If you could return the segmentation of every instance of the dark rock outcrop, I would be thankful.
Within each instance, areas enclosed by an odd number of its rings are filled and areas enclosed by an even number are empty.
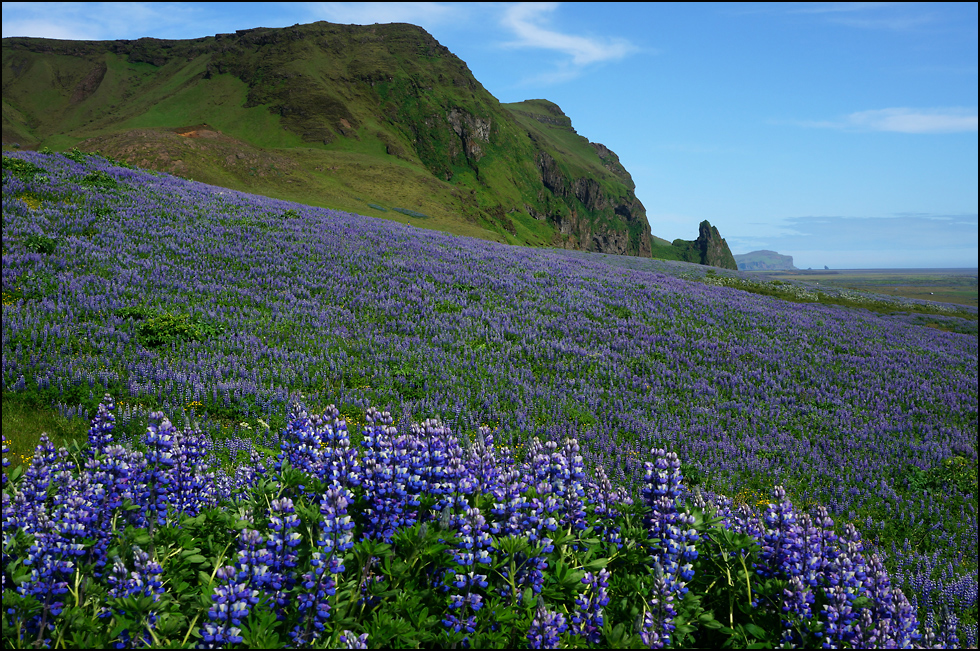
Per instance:
[[[718,229],[705,220],[700,223],[699,230],[699,237],[694,241],[688,241],[680,239],[674,240],[672,245],[681,252],[681,259],[690,262],[727,269],[738,270],[738,265],[726,242],[720,235]]]

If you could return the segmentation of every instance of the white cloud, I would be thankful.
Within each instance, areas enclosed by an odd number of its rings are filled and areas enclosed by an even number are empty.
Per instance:
[[[377,23],[408,23],[423,26],[451,23],[462,18],[466,10],[465,5],[431,2],[369,2],[357,3],[327,2],[311,4],[310,13],[330,22],[345,24],[370,25]]]
[[[926,24],[940,20],[940,16],[933,12],[922,12],[922,4],[883,2],[857,2],[855,3],[814,3],[787,10],[788,14],[808,14],[822,17],[827,21],[851,27],[867,29],[881,29],[897,31],[907,31]]]
[[[881,131],[907,133],[941,133],[978,132],[978,117],[976,108],[967,108],[955,107],[951,108],[917,109],[907,108],[892,108],[854,112],[837,121],[801,121],[796,123],[802,126],[822,128],[830,128],[848,131]]]
[[[500,23],[516,36],[517,40],[504,43],[506,47],[521,48],[533,48],[554,50],[570,56],[572,65],[582,66],[592,63],[624,58],[637,50],[629,41],[619,38],[606,39],[602,41],[592,38],[567,34],[549,29],[544,25],[548,16],[558,8],[558,3],[519,3],[506,8]]]
[[[199,9],[192,4],[184,3],[29,3],[3,3],[4,19],[2,25],[3,38],[18,36],[74,40],[108,40],[124,38],[139,38],[151,32],[160,33],[161,29],[178,28],[194,23],[195,17],[199,16]],[[202,28],[200,36],[208,35],[206,29]]]
[[[904,3],[884,2],[845,2],[843,3],[817,3],[809,4],[803,7],[790,10],[789,13],[835,14],[840,13],[851,13],[873,9],[879,9],[891,6],[898,6]]]

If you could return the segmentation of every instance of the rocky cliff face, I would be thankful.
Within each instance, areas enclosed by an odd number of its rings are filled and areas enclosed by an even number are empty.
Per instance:
[[[651,256],[651,234],[644,207],[634,194],[635,184],[615,153],[602,144],[590,142],[577,134],[570,120],[557,105],[546,100],[539,99],[504,105],[526,130],[537,151],[535,161],[542,184],[548,192],[542,203],[547,209],[533,212],[535,218],[547,220],[555,226],[557,233],[551,244],[566,248],[647,257]],[[568,153],[574,146],[578,154]]]
[[[672,243],[675,248],[682,252],[682,260],[699,264],[735,270],[739,268],[726,242],[720,235],[718,229],[705,220],[699,225],[699,236],[696,241],[676,240]]]

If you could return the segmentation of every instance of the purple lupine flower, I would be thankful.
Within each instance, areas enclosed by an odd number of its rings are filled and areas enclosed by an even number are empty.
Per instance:
[[[354,497],[346,487],[336,486],[326,491],[320,503],[320,511],[322,518],[320,534],[310,560],[311,571],[304,574],[302,580],[304,590],[298,597],[300,618],[306,622],[299,624],[289,633],[294,643],[307,645],[317,640],[323,633],[331,608],[328,598],[336,593],[336,575],[344,572],[343,554],[353,546],[353,535],[351,531],[354,525],[346,511],[349,502]]]
[[[62,447],[57,450],[55,460],[51,466],[51,481],[48,493],[53,492],[52,505],[56,507],[64,503],[65,498],[72,493],[71,487],[75,480],[73,471],[77,469],[75,462],[70,458],[66,448]]]
[[[586,477],[581,450],[577,439],[565,439],[561,453],[566,460],[565,469],[566,479],[568,487],[562,503],[562,516],[559,524],[564,528],[580,531],[588,527],[584,502],[585,494],[585,487],[583,482]]]
[[[250,457],[249,462],[236,468],[234,482],[234,493],[237,499],[241,499],[265,476],[268,471],[264,464],[264,458],[257,450],[250,450]]]
[[[35,544],[31,545],[23,562],[24,566],[30,568],[30,574],[27,580],[16,587],[16,591],[23,596],[34,596],[42,606],[42,614],[35,615],[25,622],[24,629],[30,637],[35,637],[42,640],[46,646],[50,645],[51,639],[42,637],[49,629],[54,619],[60,615],[65,605],[62,596],[68,592],[69,582],[76,571],[72,559],[78,550],[77,546],[60,540],[54,540],[49,536],[35,536]]]
[[[203,641],[203,648],[221,648],[230,644],[240,644],[243,640],[240,634],[242,629],[243,620],[247,618],[253,605],[259,601],[259,590],[250,588],[247,581],[243,583],[237,580],[239,573],[232,565],[226,565],[216,571],[217,585],[212,596],[212,605],[208,610],[209,621],[205,623],[201,630]]]
[[[552,649],[557,648],[560,641],[560,635],[569,630],[563,614],[547,610],[543,600],[539,595],[536,615],[527,634],[527,638],[532,648],[539,649]]]
[[[287,419],[287,424],[281,438],[281,451],[278,455],[275,470],[280,473],[286,460],[292,468],[313,476],[317,475],[322,466],[322,452],[321,441],[316,430],[316,425],[320,424],[320,420],[310,416],[304,407],[298,403],[293,403],[292,407]]]
[[[918,631],[918,622],[915,616],[914,610],[902,591],[892,585],[878,554],[872,554],[868,564],[868,595],[873,602],[865,611],[876,624],[877,634],[875,642],[880,646],[895,648],[906,648],[918,643],[921,637]],[[868,629],[866,625],[862,625],[862,633],[867,634]],[[960,642],[957,638],[956,643]]]
[[[494,518],[489,527],[492,534],[497,536],[516,535],[521,535],[523,531],[523,515],[531,506],[530,502],[523,493],[527,486],[524,482],[524,475],[520,468],[512,467],[501,472],[499,485],[492,492],[494,503],[490,511]]]
[[[293,502],[289,497],[272,500],[269,513],[269,525],[270,533],[265,543],[268,554],[267,562],[269,569],[268,579],[265,585],[271,592],[277,615],[280,620],[284,618],[284,609],[287,603],[287,594],[296,583],[295,569],[298,561],[298,555],[294,550],[302,541],[302,536],[298,531],[300,524],[299,518],[296,514]]]
[[[147,519],[152,524],[165,525],[170,504],[173,480],[171,469],[175,464],[173,449],[175,443],[176,429],[162,412],[152,412],[149,416],[149,421],[145,442],[148,449],[146,456],[148,492],[147,499]]]
[[[674,591],[669,584],[665,573],[659,561],[654,560],[654,581],[651,591],[653,596],[649,604],[650,608],[641,615],[640,633],[642,641],[649,648],[654,649],[667,648],[670,644],[675,626],[673,621],[677,613],[673,603],[674,599]]]
[[[776,503],[770,503],[765,511],[764,520],[768,528],[762,538],[760,557],[762,563],[756,570],[757,574],[764,577],[783,575],[788,577],[801,575],[804,571],[802,553],[804,544],[802,539],[803,531],[797,523],[797,518],[792,505],[786,498],[786,493],[782,486],[775,486],[774,491]]]
[[[407,473],[403,465],[396,476],[392,447],[392,439],[397,433],[390,413],[369,409],[365,416],[366,421],[362,443],[364,450],[361,461],[363,477],[362,482],[369,504],[365,512],[367,522],[362,534],[362,538],[374,538],[388,542],[403,518],[402,498],[405,494],[405,484]]]
[[[52,469],[58,459],[57,452],[46,433],[42,432],[40,436],[39,443],[28,467],[22,479],[19,489],[23,492],[25,501],[31,509],[46,503],[48,489],[51,484],[52,474]]]
[[[354,524],[351,518],[347,513],[347,506],[352,501],[354,496],[346,487],[336,486],[326,491],[320,503],[320,513],[323,518],[321,522],[321,532],[319,542],[321,552],[329,557],[329,571],[333,574],[344,573],[343,556],[353,545],[353,532]]]
[[[486,530],[486,521],[478,508],[470,508],[466,510],[457,537],[457,547],[452,552],[456,563],[465,567],[475,565],[486,565],[492,562],[489,553],[492,548],[492,540]]]
[[[133,563],[134,571],[129,572],[122,560],[115,556],[112,571],[106,576],[109,587],[108,598],[113,599],[135,596],[150,596],[155,604],[164,590],[160,577],[163,571],[159,563],[150,559],[150,555],[135,544],[133,550]],[[150,646],[154,642],[150,633],[157,620],[156,611],[150,611],[147,617],[146,626],[139,638],[140,646]],[[120,641],[115,644],[115,648],[130,648],[134,642],[131,631],[125,629],[119,633]],[[124,613],[104,606],[98,617],[103,618]]]
[[[102,403],[99,404],[97,413],[92,422],[88,435],[88,440],[91,448],[90,453],[92,455],[102,454],[107,446],[111,445],[113,440],[112,433],[114,428],[115,418],[114,413],[115,405],[111,395],[107,393],[104,397]]]
[[[398,528],[408,528],[416,524],[423,515],[419,512],[421,504],[420,496],[424,491],[424,482],[420,473],[418,473],[416,465],[422,445],[416,438],[409,434],[393,437],[390,459],[393,484],[400,487],[401,501],[401,513],[398,519]]]
[[[105,497],[101,485],[85,485],[85,474],[68,492],[64,500],[52,510],[50,518],[50,540],[59,540],[66,544],[67,548],[74,550],[75,563],[82,566],[85,571],[91,571],[97,578],[101,576],[105,561],[104,554],[111,542],[112,532],[109,526],[113,513],[105,508]]]
[[[6,455],[10,451],[7,439],[4,434],[2,437],[2,468],[5,469],[11,465]],[[6,472],[0,472],[0,476],[2,476],[2,482],[0,482],[0,490],[7,490],[8,478]]]
[[[698,557],[694,544],[699,538],[692,526],[694,522],[693,515],[678,512],[678,503],[682,493],[680,466],[680,461],[675,453],[668,453],[661,449],[652,449],[655,462],[645,462],[646,479],[642,492],[644,498],[651,511],[645,519],[650,538],[659,540],[652,556],[664,573],[667,586],[681,597],[687,592],[686,584],[693,576],[693,562]]]
[[[412,433],[425,443],[426,448],[423,455],[422,478],[427,493],[438,498],[432,509],[437,512],[442,512],[446,505],[450,505],[454,511],[458,508],[465,508],[465,501],[458,496],[460,479],[466,473],[463,458],[463,452],[448,426],[443,425],[436,419],[427,419],[420,424],[413,425]],[[457,527],[456,514],[452,512],[452,527]]]
[[[488,426],[479,426],[474,441],[467,454],[466,465],[468,475],[472,477],[476,485],[476,490],[482,494],[492,493],[497,486],[500,470],[494,448],[493,434]]]
[[[340,644],[344,645],[344,649],[367,649],[368,634],[365,633],[358,636],[348,630],[344,630],[339,639]]]
[[[464,631],[468,634],[474,632],[476,619],[475,615],[469,615],[470,610],[475,614],[482,606],[483,596],[476,591],[486,589],[488,584],[486,575],[475,572],[479,565],[487,566],[492,562],[488,552],[493,542],[487,533],[485,519],[477,508],[467,509],[457,536],[456,548],[451,551],[456,565],[462,569],[461,573],[457,572],[451,586],[457,592],[451,596],[450,607],[452,611],[443,621],[444,626],[451,628],[458,633]],[[469,646],[468,638],[464,638],[464,645]],[[444,512],[449,513],[448,504]]]
[[[174,463],[170,472],[172,485],[172,504],[174,512],[195,517],[204,505],[202,490],[205,484],[204,477],[206,469],[205,459],[207,444],[204,433],[199,430],[188,427],[181,431],[175,432],[173,440],[172,457]]]
[[[607,591],[610,572],[602,568],[597,574],[588,571],[581,582],[587,586],[584,593],[577,596],[575,601],[578,608],[572,616],[571,630],[573,634],[584,637],[589,644],[598,644],[600,640],[600,631],[604,624],[603,609],[609,602]]]
[[[622,538],[619,527],[613,524],[618,514],[615,504],[632,504],[632,499],[627,496],[622,488],[614,489],[603,467],[598,466],[595,473],[596,480],[587,482],[587,500],[589,504],[594,505],[594,517],[596,521],[594,528],[595,534],[616,545],[617,549],[622,549]]]

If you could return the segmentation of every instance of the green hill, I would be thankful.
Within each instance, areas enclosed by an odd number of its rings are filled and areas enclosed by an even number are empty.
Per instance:
[[[320,22],[278,29],[259,28],[189,40],[66,41],[29,38],[3,38],[3,141],[6,148],[98,151],[127,162],[226,187],[515,244],[545,246],[677,259],[684,254],[654,239],[631,178],[612,151],[577,134],[560,108],[544,99],[502,105],[473,77],[466,64],[419,27],[405,24],[358,26]]]

